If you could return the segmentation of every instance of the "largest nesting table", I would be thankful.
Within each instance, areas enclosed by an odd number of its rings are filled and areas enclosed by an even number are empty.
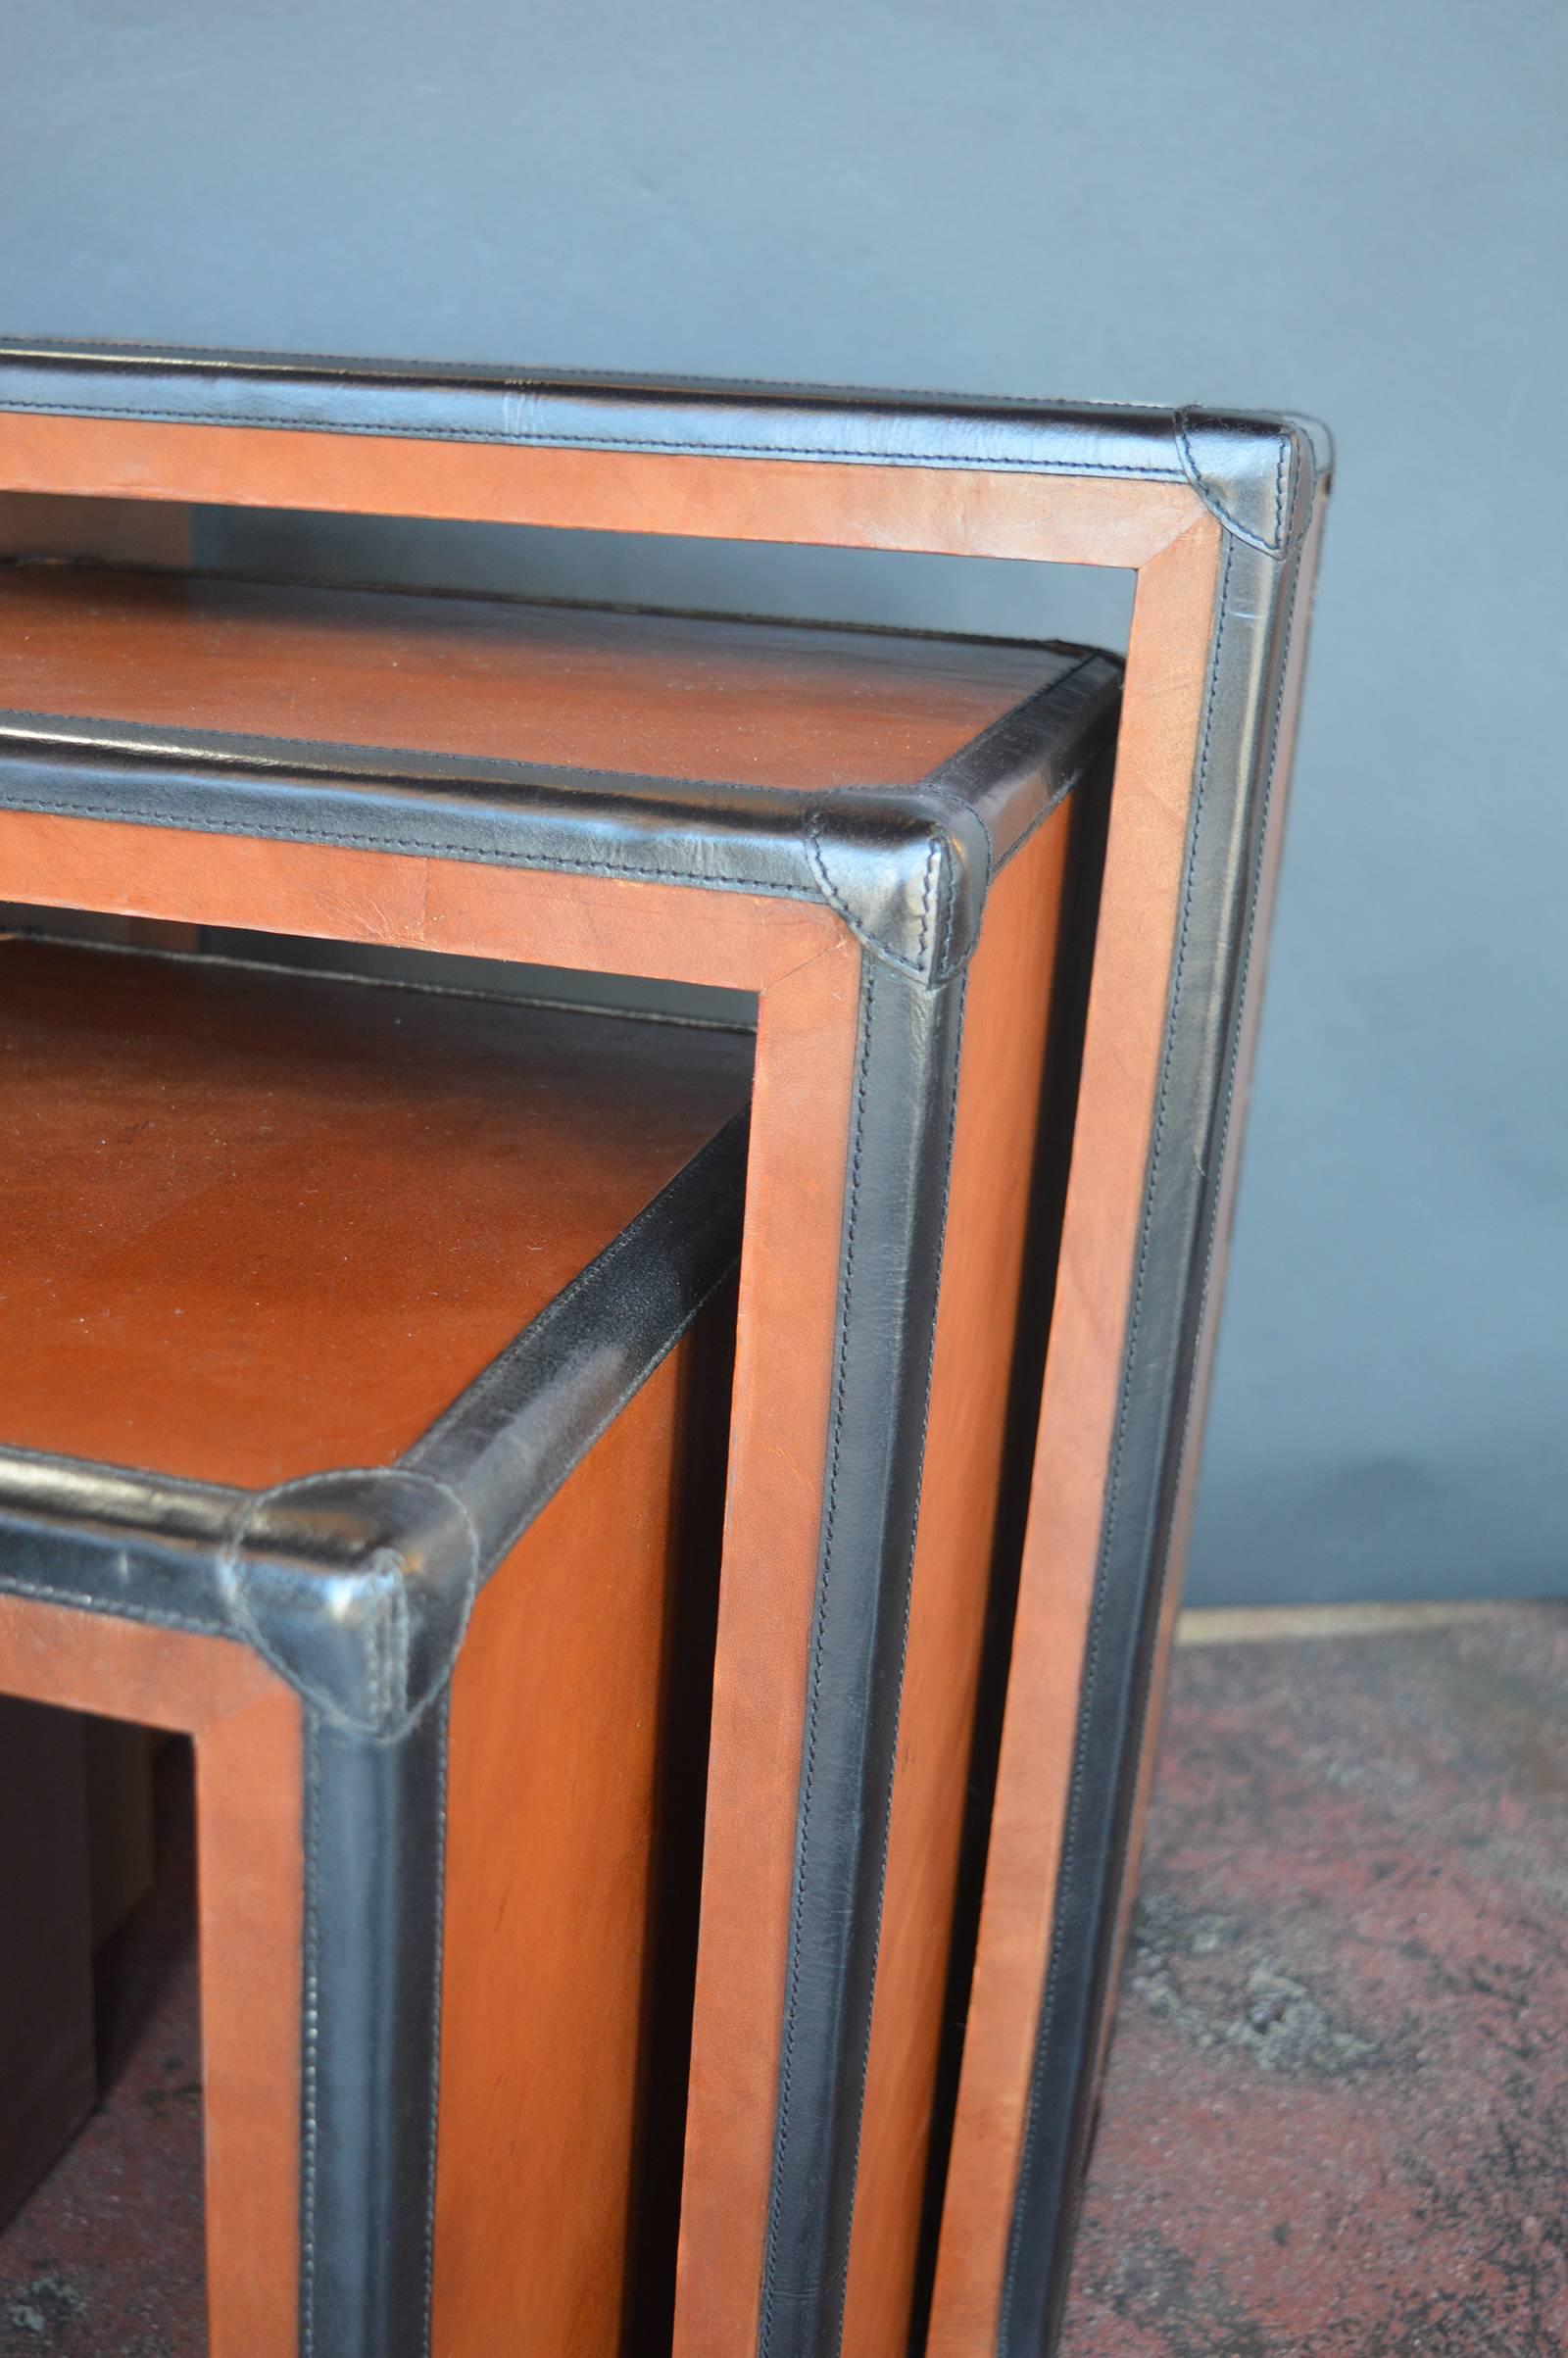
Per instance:
[[[663,622],[546,620],[520,656],[509,625],[460,626],[457,610],[18,568],[0,608],[0,898],[724,986],[757,996],[757,1054],[681,2228],[677,2358],[895,2356],[908,2334],[951,1911],[1073,783],[1108,759],[1117,667],[1086,653]],[[1248,1059],[1250,953],[1271,879],[1270,785],[1289,736],[1324,455],[1293,420],[621,383],[255,357],[10,346],[0,352],[0,476],[15,545],[59,536],[61,496],[116,522],[210,502],[1110,564],[1137,572],[997,1815],[936,2270],[931,2345],[967,2358],[1046,2330],[1116,1940],[1194,1451],[1236,1086]]]

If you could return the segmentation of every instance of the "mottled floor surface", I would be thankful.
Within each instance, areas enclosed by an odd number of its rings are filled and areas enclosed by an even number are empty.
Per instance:
[[[103,2103],[19,2217],[0,2237],[0,2354],[13,2358],[206,2358],[205,2292],[202,2241],[200,2044],[193,1920],[194,1869],[189,1748],[175,1742],[162,1748],[155,1770],[161,1857],[154,1891],[100,1955],[99,2058]]]
[[[1554,2358],[1568,2343],[1568,1611],[1522,1607],[1464,1622],[1258,1640],[1255,1624],[1178,1653],[1136,1938],[1124,1988],[1061,2358]],[[167,1865],[158,1893],[119,1940],[104,2030],[110,2100],[0,2244],[0,2354],[43,2358],[195,2358],[202,2351],[194,1977],[188,1935],[189,1839],[175,1754],[166,1754]]]
[[[1527,1606],[1459,1626],[1189,1647],[1178,1653],[1143,1890],[1080,2237],[1062,2358],[1552,2358],[1568,2339],[1568,1613]]]

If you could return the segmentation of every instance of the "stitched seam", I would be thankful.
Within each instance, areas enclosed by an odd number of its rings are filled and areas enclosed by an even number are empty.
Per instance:
[[[1232,534],[1268,557],[1278,560],[1290,554],[1304,535],[1305,519],[1294,534],[1286,531],[1284,504],[1286,479],[1290,469],[1292,443],[1288,432],[1281,432],[1275,469],[1275,534],[1273,540],[1244,524],[1220,498],[1211,481],[1199,467],[1185,421],[1178,417],[1174,429],[1184,459],[1186,474],[1211,511]]]
[[[1250,987],[1262,870],[1270,833],[1278,747],[1300,581],[1299,566],[1292,582],[1282,642],[1280,672],[1273,709],[1257,841],[1250,885],[1247,928],[1243,951],[1219,1141],[1215,1161],[1216,1172],[1223,1172],[1229,1143],[1248,993]],[[1216,1195],[1215,1215],[1209,1223],[1199,1310],[1200,1332],[1206,1317],[1218,1227]],[[1183,1430],[1184,1454],[1196,1395],[1196,1359],[1194,1385],[1190,1390]]]
[[[867,927],[849,902],[834,885],[822,848],[823,829],[820,814],[813,812],[808,820],[802,839],[821,895],[871,955],[920,982],[929,979],[926,958],[933,896],[934,874],[941,853],[940,838],[928,839],[922,894],[918,954],[913,959],[902,954]],[[786,897],[805,898],[789,888],[773,888]]]
[[[831,1582],[853,1306],[855,1242],[858,1215],[869,1056],[873,1026],[875,969],[866,967],[856,1086],[856,1121],[850,1160],[843,1278],[835,1357],[832,1428],[819,1585],[813,1621],[798,1853],[804,1859],[808,1843],[815,1774],[816,1744],[827,1601]],[[788,2143],[801,1971],[801,1945],[804,1900],[803,1878],[797,1873],[792,1911],[789,1977],[780,2070],[779,2114],[775,2151],[782,2151]],[[777,2300],[778,2217],[776,2201],[770,2203],[764,2261],[760,2342],[765,2353]]]
[[[322,1720],[364,1742],[384,1746],[399,1742],[416,1728],[446,1690],[480,1582],[478,1537],[471,1513],[460,1494],[439,1477],[402,1464],[393,1468],[344,1469],[340,1472],[300,1477],[248,1496],[241,1503],[220,1558],[219,1569],[232,1598],[239,1627],[231,1633],[257,1652]],[[325,1485],[333,1485],[357,1473],[372,1483],[389,1473],[419,1483],[440,1495],[456,1511],[468,1538],[470,1561],[465,1580],[466,1599],[458,1621],[452,1661],[415,1710],[404,1710],[390,1727],[391,1709],[381,1707],[388,1681],[383,1630],[375,1614],[368,1615],[362,1641],[368,1667],[370,1701],[378,1716],[370,1725],[347,1712],[330,1694],[313,1686],[272,1646],[247,1594],[240,1548],[253,1516],[267,1503]],[[401,1573],[394,1569],[389,1577],[401,1588]],[[398,1563],[396,1549],[385,1551]]]
[[[540,1512],[599,1440],[686,1335],[698,1317],[739,1265],[737,1254],[693,1304],[653,1354],[645,1358],[586,1437],[572,1466],[564,1468],[537,1508]],[[500,1549],[494,1562],[479,1575],[478,1586],[483,1586],[505,1562],[507,1548]]]
[[[941,856],[938,838],[932,837],[928,843],[922,888],[920,928],[915,962],[916,970],[922,974],[929,972],[927,958],[934,890],[938,874]]]
[[[1196,882],[1200,822],[1207,788],[1210,746],[1222,669],[1221,654],[1227,618],[1232,544],[1226,543],[1207,690],[1167,1030],[1156,1100],[1155,1123],[1141,1232],[1138,1261],[1119,1389],[1116,1433],[1107,1487],[1105,1522],[1099,1554],[1079,1702],[1079,1725],[1088,1724],[1096,1692],[1103,1631],[1103,1584],[1115,1534],[1121,1469],[1130,1420],[1129,1377],[1140,1334],[1157,1177],[1162,1152],[1179,1005]],[[1040,2082],[1037,2074],[1031,2085],[1018,2185],[1015,2190],[1003,2293],[1000,2358],[1010,2358],[1012,2310],[1019,2259],[1019,2230],[1035,2170],[1038,2138]],[[1087,1767],[1080,1748],[1073,1767],[1057,1880],[1057,1892],[1066,1888],[1080,1843]],[[1059,1982],[1050,1958],[1036,2044],[1037,2055],[1048,2053],[1058,2001]]]
[[[897,1771],[898,1719],[901,1715],[912,1604],[912,1565],[917,1541],[930,1418],[936,1337],[936,1305],[933,1302],[930,1336],[925,1360],[923,1401],[916,1463],[915,1512],[904,1592],[898,1670],[898,1707],[884,1797],[884,1815],[872,1939],[879,1952],[891,1837],[892,1793]],[[938,1243],[938,1291],[951,1199],[955,1139],[967,983],[966,975],[956,982],[958,996],[953,1061],[946,1111],[942,1202]],[[857,2186],[863,2135],[864,2103],[869,2069],[870,2022],[858,2062],[852,2187]],[[840,2310],[835,2336],[835,2357],[842,2341],[843,2314]]]
[[[666,1196],[716,1153],[722,1133],[704,1146],[595,1259],[589,1262],[548,1305],[552,1319],[565,1312],[583,1291],[602,1282],[620,1254],[640,1241],[647,1228],[667,1212]],[[426,1475],[420,1462],[421,1453],[443,1436],[473,1397],[501,1382],[504,1364],[525,1341],[528,1330],[473,1379],[398,1463],[400,1468],[431,1481],[439,1478]]]
[[[391,1576],[392,1646],[395,1669],[395,1691],[392,1698],[399,1714],[407,1713],[409,1705],[410,1682],[411,1619],[407,1587],[395,1571]]]
[[[127,1600],[102,1598],[68,1589],[28,1581],[0,1571],[0,1593],[61,1604],[114,1618],[131,1620],[157,1627],[175,1629],[244,1643],[237,1633],[218,1618],[205,1620],[141,1606]]]
[[[264,823],[259,813],[257,824],[240,827],[211,818],[206,824],[180,830],[377,850],[397,854],[448,858],[475,863],[548,869],[570,873],[608,873],[639,880],[672,881],[694,885],[732,886],[776,897],[809,900],[806,889],[725,870],[638,865],[596,860],[570,860],[540,854],[521,859],[464,843],[410,837],[391,845],[377,834]],[[7,797],[9,809],[37,809],[41,815],[66,815],[165,827],[174,823],[166,818],[141,818],[113,804]]]
[[[316,2207],[318,2152],[318,2036],[319,2026],[318,1905],[320,1793],[318,1722],[315,1713],[307,1710],[305,1732],[306,1819],[305,1840],[306,1854],[302,2031],[302,2087],[300,2358],[312,2358],[315,2348]]]
[[[449,1712],[444,1695],[438,1735],[437,1806],[432,1885],[435,1895],[436,1930],[433,1964],[433,1995],[428,2083],[428,2157],[424,2211],[423,2327],[424,2346],[427,2352],[431,2329],[435,2260],[435,2228],[439,2121],[441,2019],[444,1994],[444,1885],[448,1820],[448,1759]]]
[[[1004,471],[1077,476],[1122,475],[1147,480],[1180,479],[1176,469],[1105,461],[1061,461],[990,455],[979,465],[973,457],[931,452],[890,452],[839,446],[661,439],[652,436],[568,433],[517,428],[477,431],[432,425],[325,422],[306,418],[253,418],[231,412],[215,413],[20,400],[0,394],[0,412],[68,416],[143,423],[193,424],[255,430],[298,431],[403,440],[441,440],[477,446],[506,445],[637,451],[658,455],[785,460],[827,460],[894,467],[928,467],[976,473]],[[554,388],[545,388],[539,398],[554,398]]]
[[[366,1659],[367,1682],[373,1722],[383,1726],[389,1714],[390,1698],[387,1674],[384,1618],[377,1606],[385,1593],[385,1574],[375,1575],[362,1628],[362,1644]]]

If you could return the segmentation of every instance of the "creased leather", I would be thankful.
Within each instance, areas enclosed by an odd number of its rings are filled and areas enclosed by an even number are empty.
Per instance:
[[[628,450],[1192,481],[1232,529],[1279,549],[1285,534],[1273,525],[1280,472],[1326,477],[1330,453],[1321,427],[1293,418],[1149,407],[624,376],[302,356],[289,357],[8,339],[0,342],[0,409],[385,436]]]
[[[933,981],[964,960],[977,934],[989,866],[986,838],[1016,844],[1056,802],[1090,721],[1109,722],[1119,688],[1114,659],[1077,649],[1041,648],[1042,687],[1011,716],[916,785],[837,790],[818,797],[737,782],[639,777],[415,753],[172,730],[35,713],[0,713],[0,807],[158,826],[338,844],[487,863],[623,875],[800,899],[828,898],[879,957]]]
[[[222,1553],[220,1575],[234,1629],[333,1724],[369,1738],[401,1735],[446,1686],[466,1628],[480,1573],[479,1543],[472,1519],[459,1493],[424,1475],[400,1466],[301,1477],[246,1500]]]

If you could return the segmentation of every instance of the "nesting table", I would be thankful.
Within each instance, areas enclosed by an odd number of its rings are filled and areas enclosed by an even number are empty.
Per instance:
[[[756,1035],[723,1556],[716,1616],[673,2331],[677,2358],[900,2358],[912,2322],[950,2358],[1040,2347],[1056,2300],[1137,1832],[1193,1462],[1255,995],[1247,988],[1266,911],[1327,453],[1295,420],[586,380],[304,359],[0,346],[0,524],[21,556],[112,557],[113,565],[19,563],[0,577],[0,900],[725,988],[756,999]],[[180,509],[208,502],[1113,564],[1139,574],[1127,671],[1094,651],[207,580],[179,565]],[[1015,1382],[1038,1172],[1061,1165],[1033,1499],[1017,1584],[956,2103],[941,2094],[955,1913]],[[408,2293],[318,2348],[426,2349],[430,2297]],[[435,2347],[482,2348],[486,2261]],[[1078,989],[1086,1004],[1067,1040],[1050,1018]]]

